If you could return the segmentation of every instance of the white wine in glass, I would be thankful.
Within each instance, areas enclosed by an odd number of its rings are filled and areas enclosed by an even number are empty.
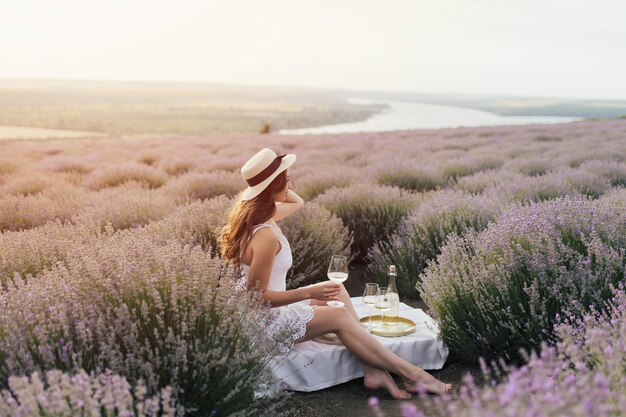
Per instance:
[[[347,257],[342,255],[333,255],[329,264],[327,275],[329,279],[333,282],[338,283],[342,283],[347,280],[348,276],[348,266]],[[335,307],[343,307],[345,304],[341,301],[335,300],[327,301],[327,305]]]
[[[389,288],[385,287],[379,287],[378,289],[376,301],[374,306],[377,310],[381,312],[381,324],[380,328],[383,328],[384,317],[384,313],[388,311],[392,308],[392,304],[389,298]]]
[[[377,300],[377,294],[379,285],[375,283],[366,283],[362,299],[364,304],[366,304],[369,308],[369,314],[368,325],[370,326],[372,325],[371,320],[372,313],[372,309]]]

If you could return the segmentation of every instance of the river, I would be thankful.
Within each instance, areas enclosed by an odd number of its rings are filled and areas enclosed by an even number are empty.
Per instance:
[[[364,121],[323,126],[318,127],[280,130],[279,134],[308,134],[341,133],[371,132],[401,130],[464,127],[506,125],[543,124],[564,123],[578,120],[582,118],[574,117],[540,116],[502,116],[480,110],[443,105],[411,102],[356,99],[350,99],[349,102],[356,104],[386,104],[389,108],[380,113],[376,114]]]

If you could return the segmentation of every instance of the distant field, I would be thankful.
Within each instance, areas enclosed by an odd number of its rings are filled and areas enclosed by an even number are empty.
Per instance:
[[[10,126],[0,126],[0,140],[19,139],[50,139],[73,138],[90,138],[107,136],[105,133],[69,130],[52,129]]]
[[[0,125],[19,126],[101,132],[112,134],[163,133],[194,134],[221,133],[258,133],[267,123],[271,131],[287,128],[307,127],[364,120],[380,110],[380,106],[369,106],[349,104],[343,96],[326,91],[309,89],[244,87],[210,84],[125,83],[117,82],[21,81],[0,81]]]
[[[352,97],[361,97],[370,99],[393,100],[437,104],[468,108],[481,110],[503,116],[553,116],[590,118],[612,118],[626,116],[626,100],[595,100],[555,98],[512,97],[502,96],[481,96],[459,95],[401,93],[390,93],[376,92],[362,93],[354,93]]]
[[[626,115],[626,101],[585,100],[542,98],[469,96],[361,91],[326,90],[306,88],[263,87],[200,83],[159,83],[74,81],[0,80],[0,126],[29,127],[104,133],[110,136],[166,133],[200,135],[204,134],[259,133],[264,129],[274,132],[284,129],[297,129],[363,121],[386,108],[384,104],[356,104],[347,100],[353,98],[385,101],[392,100],[447,105],[481,110],[504,116],[564,116],[588,118],[612,118]]]

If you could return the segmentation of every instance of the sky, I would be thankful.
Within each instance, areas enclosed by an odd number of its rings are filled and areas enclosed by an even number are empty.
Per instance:
[[[293,86],[428,93],[446,93],[612,99],[626,99],[626,2],[621,0],[264,0],[106,0],[5,0],[0,6],[0,78],[210,82],[255,85]]]

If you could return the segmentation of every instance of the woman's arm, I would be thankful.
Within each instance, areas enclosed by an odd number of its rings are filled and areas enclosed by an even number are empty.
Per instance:
[[[311,299],[327,301],[332,300],[339,300],[339,295],[342,287],[338,284],[330,281],[325,281],[319,283],[291,290],[283,291],[274,291],[266,290],[263,294],[264,299],[270,302],[272,307],[276,307],[293,303],[299,301]]]
[[[283,202],[276,203],[276,212],[273,218],[276,222],[293,214],[299,210],[304,206],[304,200],[299,196],[292,190],[288,190],[287,195],[287,199]]]
[[[337,298],[341,289],[341,285],[327,281],[291,290],[283,291],[273,291],[267,289],[272,268],[276,254],[280,247],[278,238],[273,230],[269,228],[263,228],[256,233],[250,243],[250,247],[253,255],[248,274],[248,290],[259,290],[266,301],[269,301],[272,307],[277,307],[308,299],[332,300]]]

